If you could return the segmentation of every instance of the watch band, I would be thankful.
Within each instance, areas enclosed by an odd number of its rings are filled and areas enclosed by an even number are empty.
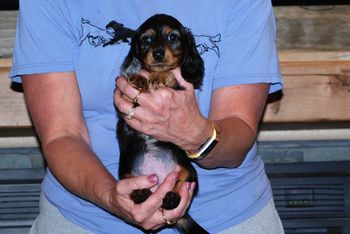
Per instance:
[[[211,122],[212,129],[212,133],[210,137],[202,144],[196,152],[192,153],[190,153],[186,151],[187,157],[194,160],[200,160],[202,159],[215,147],[219,140],[219,133],[213,122]]]

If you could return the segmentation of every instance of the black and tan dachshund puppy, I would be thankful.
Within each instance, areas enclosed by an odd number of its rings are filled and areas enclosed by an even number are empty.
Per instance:
[[[160,14],[151,17],[142,24],[137,30],[132,40],[130,50],[122,66],[122,73],[134,87],[140,90],[140,92],[147,92],[152,89],[157,89],[163,87],[170,87],[180,91],[184,89],[177,82],[171,71],[174,68],[180,67],[183,78],[192,84],[196,90],[201,87],[204,74],[204,63],[196,49],[193,35],[175,18],[164,14]],[[180,202],[180,197],[178,191],[182,183],[186,181],[198,183],[196,171],[184,151],[172,143],[159,141],[151,137],[141,133],[133,129],[127,125],[124,119],[125,115],[120,113],[117,129],[117,134],[120,147],[120,154],[119,177],[122,179],[140,175],[157,174],[161,182],[168,173],[175,170],[179,172],[179,179],[173,191],[169,191],[163,200],[162,209],[175,209]],[[173,225],[182,233],[195,234],[208,233],[187,214]],[[133,201],[138,204],[146,200],[153,192],[149,189],[139,189],[133,191],[130,196]],[[138,74],[141,69],[148,71],[150,74],[148,79]],[[133,107],[137,107],[137,102]]]

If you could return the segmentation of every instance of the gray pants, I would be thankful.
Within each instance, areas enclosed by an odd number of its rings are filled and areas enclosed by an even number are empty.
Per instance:
[[[254,216],[243,222],[217,234],[284,234],[284,230],[279,216],[275,208],[273,200],[272,200],[260,211]]]
[[[92,234],[92,232],[88,231],[73,223],[67,220],[58,210],[58,209],[49,202],[43,193],[41,193],[39,206],[40,212],[38,216],[35,220],[30,230],[29,234]]]
[[[59,212],[57,208],[52,205],[45,197],[42,193],[41,195],[40,202],[40,213],[33,224],[29,234],[92,234],[92,232],[86,230],[77,225],[70,222]],[[247,220],[239,224],[219,233],[222,234],[284,234],[283,228],[281,222],[274,205],[274,202],[271,200],[259,213]]]

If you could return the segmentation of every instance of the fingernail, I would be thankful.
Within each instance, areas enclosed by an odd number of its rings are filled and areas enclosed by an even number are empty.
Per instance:
[[[178,172],[174,172],[173,175],[173,179],[176,180],[178,179],[179,175],[179,173]]]
[[[190,186],[192,191],[193,190],[194,190],[196,186],[196,183],[194,182],[192,182]]]
[[[156,183],[158,180],[158,178],[156,174],[153,174],[149,176],[148,177],[149,182],[154,183]]]
[[[191,188],[191,183],[190,182],[186,182],[186,186],[189,191]]]

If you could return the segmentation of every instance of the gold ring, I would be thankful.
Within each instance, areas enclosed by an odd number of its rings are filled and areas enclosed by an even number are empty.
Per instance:
[[[164,208],[162,211],[163,220],[166,225],[171,226],[176,224],[178,220],[174,219],[175,220],[168,220],[164,214]]]
[[[126,116],[127,119],[130,120],[132,119],[136,108],[135,106],[132,106],[129,110]]]
[[[141,90],[132,100],[134,104],[138,104],[138,100],[141,94]]]

